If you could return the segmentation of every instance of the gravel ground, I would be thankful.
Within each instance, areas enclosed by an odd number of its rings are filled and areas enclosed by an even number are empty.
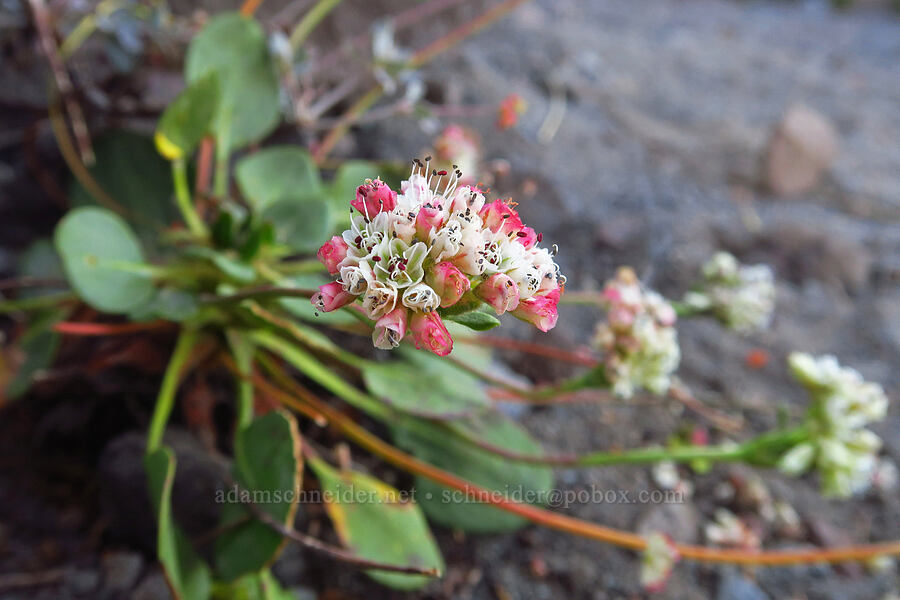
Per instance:
[[[560,262],[572,289],[597,289],[619,264],[632,264],[645,281],[675,298],[691,285],[700,264],[717,248],[729,249],[744,261],[770,263],[778,275],[778,309],[770,331],[743,338],[704,318],[679,325],[683,357],[679,375],[705,403],[745,416],[748,434],[773,426],[778,408],[801,411],[805,397],[787,376],[782,359],[793,349],[833,354],[883,385],[895,401],[900,392],[900,143],[900,18],[878,7],[864,6],[846,13],[833,13],[824,2],[731,2],[708,0],[644,0],[639,6],[612,0],[537,0],[427,69],[426,76],[450,100],[494,104],[512,91],[524,95],[530,107],[517,129],[494,134],[491,117],[472,121],[483,134],[486,158],[509,160],[510,172],[495,183],[496,192],[515,196],[524,219],[561,246]],[[276,575],[307,597],[534,599],[641,598],[634,554],[536,527],[515,534],[469,537],[437,531],[450,568],[444,581],[413,597],[376,589],[362,574],[340,571],[291,547],[275,567]],[[160,574],[135,545],[101,546],[82,540],[83,523],[75,517],[95,507],[75,509],[48,489],[22,489],[8,470],[0,470],[0,538],[23,531],[58,544],[55,556],[82,553],[59,587],[41,594],[0,592],[0,598],[166,598]],[[872,575],[852,567],[804,567],[745,571],[686,563],[678,567],[661,598],[777,599],[882,599],[899,589],[896,573]],[[658,443],[687,423],[704,422],[661,401],[642,400],[631,405],[556,407],[523,412],[518,417],[549,449],[567,451]],[[796,539],[761,525],[766,546],[900,539],[900,500],[895,493],[872,492],[850,501],[822,500],[813,477],[791,481],[773,473],[761,473],[773,498],[791,503],[803,520]],[[789,106],[801,102],[822,114],[837,129],[841,153],[814,191],[785,200],[769,193],[759,169],[768,135]],[[722,467],[692,479],[696,491],[692,500],[678,504],[577,503],[559,510],[618,528],[649,530],[666,526],[682,541],[703,542],[702,528],[717,507],[736,505],[722,495],[722,483],[752,480],[752,470]],[[427,145],[430,135],[413,119],[395,119],[360,130],[339,149],[347,154],[406,159]],[[560,490],[656,490],[647,468],[558,471]],[[598,314],[567,306],[547,344],[585,345]],[[47,562],[30,541],[0,550],[2,572]],[[875,428],[885,441],[884,455],[900,460],[900,410],[894,402],[888,420]],[[565,373],[565,369],[506,353],[509,365],[539,380]],[[96,475],[68,470],[65,483],[96,499]],[[551,102],[565,104],[564,117],[552,136],[539,134]],[[765,349],[773,359],[763,370],[747,370],[744,357],[753,348]],[[14,216],[11,187],[0,196],[0,214]],[[32,498],[35,509],[24,516],[9,508]],[[6,440],[2,456],[12,456],[25,440]],[[512,322],[505,333],[532,338],[531,331]],[[17,217],[44,223],[44,213]],[[56,529],[38,521],[51,514]],[[30,237],[19,230],[12,242]]]

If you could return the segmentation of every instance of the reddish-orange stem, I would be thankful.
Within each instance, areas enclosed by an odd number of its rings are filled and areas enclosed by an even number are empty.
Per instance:
[[[54,331],[67,335],[80,336],[100,336],[121,335],[144,331],[157,330],[170,328],[174,328],[174,324],[167,321],[155,321],[143,323],[119,323],[115,324],[88,322],[68,322],[64,321],[56,323],[53,327]]]
[[[252,16],[260,5],[261,5],[263,0],[245,0],[240,9],[240,13],[245,16]]]
[[[562,361],[589,367],[597,366],[599,360],[583,353],[569,351],[540,344],[512,339],[493,336],[457,336],[454,341],[477,345],[488,345],[496,348],[514,350],[536,355],[557,359]]]
[[[257,375],[253,375],[255,386],[303,414],[323,416],[351,440],[395,466],[411,473],[426,477],[444,486],[463,492],[470,499],[492,505],[543,526],[634,550],[643,550],[646,545],[645,539],[639,535],[570,517],[533,506],[512,501],[504,497],[501,493],[488,490],[403,452],[372,434],[300,386],[296,388],[301,401]],[[682,558],[706,562],[769,566],[806,563],[826,562],[830,563],[865,560],[884,555],[900,555],[900,540],[885,543],[826,549],[800,550],[756,551],[721,549],[689,545],[678,545],[677,550]]]

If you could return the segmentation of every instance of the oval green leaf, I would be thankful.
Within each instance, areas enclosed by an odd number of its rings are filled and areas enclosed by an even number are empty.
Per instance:
[[[177,527],[173,519],[171,508],[171,497],[176,466],[176,461],[171,449],[164,446],[145,457],[144,462],[151,502],[156,515],[158,528],[157,539],[157,547],[158,557],[171,590],[178,600],[205,600],[209,598],[212,585],[209,569],[196,553],[185,534]]]
[[[478,380],[457,368],[423,352],[404,352],[405,360],[366,364],[362,371],[363,378],[370,392],[398,410],[414,415],[437,419],[457,418],[485,409],[490,403],[483,388]]]
[[[342,542],[362,558],[393,565],[432,568],[442,572],[444,568],[443,558],[418,505],[396,489],[373,477],[353,471],[337,471],[321,460],[309,458],[309,464],[318,478],[324,494],[326,510]],[[426,576],[401,574],[370,569],[367,574],[381,584],[398,589],[413,590],[425,586],[432,579]]]
[[[169,160],[180,159],[190,154],[208,131],[218,103],[219,89],[217,74],[213,71],[195,81],[184,90],[166,109],[158,122],[154,138],[158,152]]]
[[[293,417],[282,411],[274,411],[256,419],[236,434],[233,476],[239,486],[234,503],[228,497],[222,513],[222,526],[226,531],[216,540],[215,559],[217,573],[225,580],[230,581],[268,566],[276,559],[286,541],[280,534],[267,525],[252,517],[241,501],[248,498],[260,509],[285,526],[292,527],[298,506],[303,463],[300,457],[300,435]]]
[[[321,190],[321,183],[318,171],[309,153],[301,147],[286,145],[269,147],[241,159],[236,165],[235,176],[242,193],[249,204],[258,210],[262,210],[275,201],[287,198],[300,198],[318,194]]]
[[[498,326],[502,323],[494,316],[490,314],[476,310],[470,312],[454,315],[447,316],[448,319],[465,326],[476,331],[486,331]]]
[[[83,207],[74,210],[67,214],[57,226],[54,238],[68,280],[80,298],[96,309],[105,312],[126,312],[142,304],[154,293],[153,283],[144,275],[133,272],[130,268],[141,265],[145,260],[138,241],[123,219],[105,208]]]
[[[276,201],[268,205],[262,213],[262,219],[271,223],[274,228],[276,240],[299,252],[311,252],[317,250],[332,231],[331,211],[326,201],[316,196],[308,196],[301,198],[287,198]]]
[[[220,94],[212,127],[219,143],[227,143],[227,149],[233,150],[260,140],[273,130],[278,123],[280,110],[279,89],[275,69],[269,54],[264,30],[255,19],[235,13],[225,13],[213,17],[192,41],[188,49],[185,61],[185,78],[191,84],[213,72],[219,80]]]

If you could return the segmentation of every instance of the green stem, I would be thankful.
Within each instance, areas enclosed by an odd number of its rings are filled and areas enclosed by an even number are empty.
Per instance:
[[[298,288],[286,288],[270,286],[267,286],[258,288],[245,290],[234,294],[221,296],[214,295],[204,296],[203,301],[208,304],[231,304],[238,303],[248,300],[261,300],[290,297],[310,298],[315,294],[317,290],[313,290]]]
[[[227,331],[226,336],[237,367],[241,377],[236,379],[237,389],[237,428],[241,429],[247,426],[252,422],[254,414],[254,389],[249,377],[251,375],[254,349],[246,338],[235,331]]]
[[[21,299],[0,301],[0,314],[6,314],[16,312],[23,312],[51,307],[55,306],[62,303],[77,300],[77,297],[71,292],[56,293]]]
[[[376,399],[366,394],[348,383],[308,353],[297,346],[269,332],[256,331],[251,334],[252,339],[258,344],[281,357],[311,379],[355,407],[373,417],[386,422],[391,422],[394,416],[393,410]]]
[[[326,268],[321,262],[315,259],[305,259],[307,260],[290,261],[286,261],[276,264],[276,268],[278,272],[284,275],[311,274],[316,274],[324,272]]]
[[[172,162],[173,179],[175,190],[176,202],[184,220],[191,232],[198,237],[205,237],[209,234],[207,228],[193,206],[188,180],[186,162],[182,159],[177,159]]]
[[[743,461],[746,456],[747,449],[744,444],[736,445],[731,444],[716,446],[686,446],[670,448],[644,448],[618,452],[611,452],[607,451],[591,453],[580,457],[574,462],[572,466],[596,466],[657,463],[662,461],[689,462],[700,459],[705,460],[724,462],[732,462]]]
[[[184,328],[180,333],[167,368],[165,372],[157,399],[148,434],[146,453],[150,454],[157,450],[160,446],[163,434],[168,420],[174,406],[176,392],[180,379],[181,373],[197,341],[198,335],[197,330]]]
[[[318,0],[318,2],[309,10],[295,27],[290,36],[290,45],[296,53],[314,29],[342,0]]]

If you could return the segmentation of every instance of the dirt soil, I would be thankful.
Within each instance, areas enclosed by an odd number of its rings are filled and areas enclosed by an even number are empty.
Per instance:
[[[764,333],[740,337],[708,319],[689,319],[678,325],[683,357],[678,374],[703,402],[746,418],[745,436],[772,427],[781,408],[798,415],[806,401],[786,373],[783,360],[791,350],[833,354],[883,386],[893,401],[887,420],[874,428],[884,441],[884,457],[900,459],[900,143],[900,16],[870,2],[843,13],[820,1],[645,0],[638,5],[612,0],[536,0],[425,69],[428,84],[448,101],[494,105],[510,92],[522,94],[530,107],[517,128],[495,133],[492,115],[467,121],[483,134],[486,158],[509,160],[509,173],[495,181],[495,192],[516,198],[524,220],[560,246],[559,260],[571,290],[598,289],[620,264],[632,264],[645,282],[674,298],[689,288],[702,262],[716,249],[728,249],[745,262],[771,264],[779,279],[774,325]],[[165,584],[151,557],[140,491],[139,446],[155,384],[149,368],[123,361],[111,371],[89,372],[24,403],[5,408],[0,419],[0,599],[167,598]],[[513,535],[472,536],[436,529],[449,568],[446,578],[419,594],[403,595],[377,588],[366,577],[290,547],[274,567],[275,574],[302,598],[612,599],[641,597],[635,554],[531,526]],[[746,494],[733,492],[756,476],[750,468],[718,467],[703,475],[685,474],[696,489],[684,503],[657,504],[589,502],[559,508],[567,514],[621,528],[645,531],[664,528],[680,541],[704,543],[703,529],[719,506],[736,511],[756,527],[767,547],[900,539],[900,498],[895,491],[874,490],[846,502],[821,498],[814,476],[793,480],[771,472],[757,473],[773,498],[791,504],[801,519],[795,532],[767,524]],[[874,574],[850,565],[746,570],[685,563],[678,566],[660,598],[742,600],[898,598],[897,569]],[[704,418],[664,401],[640,397],[633,404],[560,406],[511,412],[552,451],[575,452],[658,443]],[[35,178],[16,135],[43,110],[39,87],[20,85],[18,100],[10,88],[19,76],[0,68],[4,84],[2,124],[18,133],[0,143],[0,272],[9,273],[17,252],[30,240],[48,233],[61,212]],[[825,176],[810,192],[786,199],[769,193],[761,169],[766,141],[786,109],[801,103],[822,114],[837,131],[841,151]],[[397,118],[358,129],[337,149],[343,155],[406,160],[426,147],[433,132],[413,118]],[[189,501],[213,486],[220,468],[190,435],[176,430],[173,438],[187,467],[175,487],[183,511],[201,530],[209,513]],[[658,490],[648,467],[557,471],[557,487],[563,490]],[[540,341],[566,347],[585,346],[599,314],[587,308],[565,307],[556,329]],[[539,381],[572,371],[513,353],[499,353],[506,365]],[[61,182],[64,170],[49,141],[39,136],[37,149],[46,170]],[[3,588],[4,573],[41,573],[48,585]],[[545,122],[551,102],[566,106],[559,127],[549,133]],[[772,359],[762,369],[747,368],[747,353],[762,348]],[[535,340],[537,334],[518,323],[504,323],[504,334]],[[302,513],[299,528],[327,527],[319,511]],[[148,341],[149,356],[162,355],[171,339]],[[421,45],[427,31],[412,35]]]

